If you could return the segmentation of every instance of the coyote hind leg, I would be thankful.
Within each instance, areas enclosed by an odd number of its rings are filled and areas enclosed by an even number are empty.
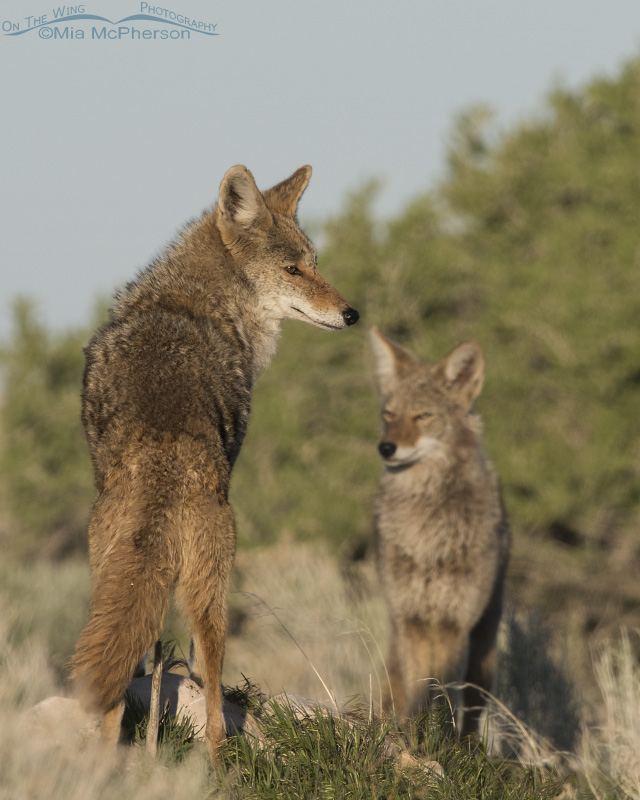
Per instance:
[[[125,706],[124,699],[118,703],[104,715],[101,725],[101,735],[103,744],[108,748],[113,750],[120,741],[122,719]]]
[[[218,750],[225,738],[225,728],[221,688],[222,670],[227,629],[227,596],[235,550],[235,528],[233,514],[228,504],[212,498],[207,502],[202,502],[185,509],[185,540],[188,544],[183,553],[183,565],[176,589],[179,606],[187,618],[192,635],[196,666],[193,671],[196,677],[200,676],[204,687],[207,711],[206,738],[213,764],[219,763],[220,758]]]

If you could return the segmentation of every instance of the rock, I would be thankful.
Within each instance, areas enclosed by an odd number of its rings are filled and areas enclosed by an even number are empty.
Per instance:
[[[94,736],[99,730],[101,719],[100,714],[89,714],[83,710],[77,699],[53,696],[42,701],[27,712],[34,728],[44,732],[55,741],[61,744],[74,740],[80,741]],[[206,704],[203,689],[189,678],[175,673],[164,672],[161,679],[160,703],[162,711],[168,701],[170,711],[178,720],[187,715],[195,726],[195,740],[203,740],[206,722]],[[259,737],[259,732],[253,720],[247,720],[247,713],[245,709],[225,699],[223,709],[227,735],[248,734]],[[152,675],[132,679],[127,690],[141,701],[145,707],[149,708]]]
[[[200,740],[204,738],[204,732],[206,721],[206,704],[203,690],[192,680],[185,676],[169,672],[164,672],[161,677],[160,698],[160,711],[161,715],[168,702],[170,712],[178,720],[182,720],[185,716],[189,717],[194,726],[196,739]],[[139,700],[148,709],[150,704],[152,675],[149,674],[132,680],[127,688],[127,692]]]
[[[87,713],[81,707],[79,702],[75,699],[53,696],[42,701],[27,712],[29,718],[34,729],[44,733],[58,744],[66,744],[72,741],[79,741],[92,737],[98,731],[100,723],[100,715]]]
[[[323,715],[337,717],[354,729],[363,724],[362,720],[349,712],[341,711],[332,705],[294,694],[288,695],[283,693],[265,701],[262,706],[262,714],[254,715],[242,707],[225,699],[223,707],[227,735],[247,735],[260,742],[264,742],[264,734],[261,728],[261,718],[271,716],[273,704],[291,708],[299,720],[314,718],[319,710]],[[53,696],[43,700],[27,712],[35,729],[41,731],[59,744],[79,744],[99,733],[100,715],[85,713],[76,699]],[[206,703],[203,689],[188,677],[176,673],[164,672],[161,679],[160,702],[162,710],[168,703],[170,712],[179,720],[187,715],[195,727],[195,740],[204,740],[206,720]],[[384,744],[384,756],[394,760],[399,767],[421,769],[444,779],[443,769],[438,762],[414,757],[389,736]],[[127,691],[140,700],[148,709],[151,693],[152,675],[132,679]]]
[[[442,767],[437,761],[431,760],[421,759],[414,756],[407,751],[403,751],[398,754],[397,759],[399,765],[404,768],[408,767],[416,769],[420,769],[440,779],[444,779],[445,775]]]
[[[168,702],[171,714],[179,720],[186,716],[189,717],[195,728],[195,740],[204,740],[206,720],[206,703],[203,689],[188,677],[173,672],[164,672],[161,679],[160,700],[160,706],[162,711]],[[225,699],[223,706],[223,710],[227,735],[236,735],[245,732],[247,713],[245,709]],[[148,708],[150,703],[152,676],[150,674],[132,680],[128,687],[127,691],[136,697]]]

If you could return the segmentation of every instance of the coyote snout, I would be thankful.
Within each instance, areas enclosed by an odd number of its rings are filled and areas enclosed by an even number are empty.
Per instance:
[[[358,321],[359,317],[359,312],[355,309],[348,307],[343,313],[343,318],[347,326],[354,324]]]
[[[286,270],[287,276],[293,276],[287,280],[283,290],[281,303],[285,306],[283,317],[304,321],[328,330],[340,330],[358,322],[359,312],[348,304],[338,291],[330,285],[319,272],[315,264],[315,250],[312,255],[314,260],[310,266],[300,263],[291,270]]]
[[[394,442],[383,441],[379,443],[378,449],[382,457],[386,459],[390,459],[396,451],[397,447]]]
[[[502,604],[503,583],[508,558],[509,532],[494,471],[484,452],[480,417],[471,410],[483,384],[484,362],[480,345],[473,340],[461,344],[435,366],[422,364],[407,350],[385,338],[374,328],[370,336],[377,361],[377,376],[382,399],[383,435],[378,447],[385,469],[376,503],[379,569],[392,624],[389,668],[391,691],[386,704],[401,716],[413,715],[429,706],[440,690],[432,688],[434,683],[468,682],[489,690],[492,682],[496,639]],[[476,688],[464,688],[462,735],[477,731],[484,696]]]

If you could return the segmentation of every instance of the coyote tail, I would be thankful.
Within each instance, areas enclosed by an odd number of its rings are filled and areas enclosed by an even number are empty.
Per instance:
[[[154,572],[130,559],[126,560],[126,570],[111,553],[108,569],[100,570],[94,577],[95,584],[89,621],[79,637],[75,653],[71,662],[71,670],[82,703],[89,710],[106,713],[120,703],[127,686],[134,675],[137,666],[161,630],[168,605],[173,576],[166,567]]]

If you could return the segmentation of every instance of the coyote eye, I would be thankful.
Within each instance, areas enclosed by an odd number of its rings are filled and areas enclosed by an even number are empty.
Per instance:
[[[394,418],[395,414],[389,410],[388,409],[384,409],[382,413],[382,418],[385,420],[390,420]]]
[[[433,414],[429,412],[422,412],[421,414],[417,415],[416,419],[421,420],[425,420],[433,416]]]
[[[286,270],[288,274],[293,275],[302,275],[302,272],[294,265],[290,265],[284,268]]]

